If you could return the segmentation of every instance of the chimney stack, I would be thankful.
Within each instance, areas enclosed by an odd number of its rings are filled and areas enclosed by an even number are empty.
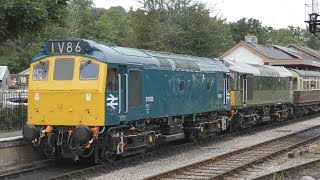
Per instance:
[[[271,37],[270,39],[266,41],[266,46],[270,48],[273,48],[273,43]]]
[[[257,37],[253,35],[248,35],[246,36],[245,37],[245,42],[253,44],[257,44],[258,42],[257,41]]]

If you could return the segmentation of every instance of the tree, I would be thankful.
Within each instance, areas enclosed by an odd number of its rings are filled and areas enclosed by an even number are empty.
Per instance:
[[[273,44],[282,45],[282,46],[286,46],[290,44],[293,44],[302,46],[306,46],[306,39],[305,35],[306,31],[298,27],[288,26],[290,27],[286,28],[276,29],[269,32],[268,37],[272,40]]]
[[[138,38],[139,46],[143,48],[164,51],[168,51],[176,53],[189,54],[201,56],[208,56],[213,57],[219,55],[221,50],[226,50],[231,47],[234,43],[231,37],[230,29],[229,28],[225,21],[218,18],[210,16],[211,11],[202,4],[200,3],[191,3],[191,0],[144,0],[144,8],[132,13],[136,23],[135,24],[134,28]],[[220,28],[224,31],[219,31]]]
[[[244,40],[245,36],[250,35],[248,34],[257,36],[259,45],[260,44],[265,44],[268,39],[267,35],[268,33],[269,32],[273,30],[273,28],[271,27],[263,27],[261,22],[259,20],[251,18],[250,19],[244,18],[232,23],[230,23],[232,36],[234,41],[238,43],[239,42],[242,40]]]
[[[62,21],[62,15],[56,15],[61,13],[66,5],[66,0],[22,0],[4,0],[0,4],[0,19],[2,23],[0,25],[0,45],[8,39],[13,38],[24,33],[29,33],[40,32],[42,28],[46,26],[49,21]],[[57,10],[59,12],[53,12]]]
[[[132,26],[132,20],[130,15],[121,7],[112,7],[104,12],[100,18],[95,22],[96,34],[96,38],[101,41],[103,42],[107,42],[116,44],[121,46],[125,46],[134,47],[135,45],[135,35]]]

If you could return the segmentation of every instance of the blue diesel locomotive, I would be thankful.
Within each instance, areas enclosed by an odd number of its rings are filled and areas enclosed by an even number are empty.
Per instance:
[[[56,40],[47,42],[42,48],[41,52],[33,58],[30,69],[28,104],[28,119],[27,124],[23,131],[24,138],[31,142],[49,157],[56,157],[69,158],[94,157],[96,162],[113,159],[117,155],[123,156],[146,151],[148,149],[165,142],[186,138],[191,139],[202,136],[211,135],[227,129],[230,119],[227,115],[230,110],[228,82],[229,69],[220,61],[213,59],[121,47],[108,44],[101,44],[87,40]]]

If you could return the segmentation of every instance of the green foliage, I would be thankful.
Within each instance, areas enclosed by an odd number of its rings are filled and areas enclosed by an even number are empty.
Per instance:
[[[66,5],[66,0],[5,0],[0,3],[0,18],[1,22],[0,29],[0,43],[1,43],[8,39],[14,39],[18,35],[26,33],[36,33],[40,31],[48,22],[52,21],[56,22],[60,22],[63,17],[63,10]]]
[[[202,4],[192,4],[190,0],[181,1],[177,0],[147,1],[144,1],[144,8],[131,13],[134,20],[134,27],[138,40],[138,47],[141,48],[179,53],[196,55],[200,56],[215,57],[234,44],[232,39],[230,30],[225,22],[219,18],[210,16],[210,11]]]
[[[135,37],[134,31],[132,27],[131,26],[132,23],[130,15],[121,7],[112,7],[104,12],[100,18],[95,22],[96,34],[96,39],[97,39],[103,42],[113,43],[118,45],[121,46],[129,46],[134,47]]]
[[[27,117],[27,107],[25,106],[18,106],[11,109],[12,108],[0,108],[0,119],[1,117],[0,126],[0,130],[5,130],[5,131],[21,129],[24,124],[26,123]]]
[[[285,46],[291,44],[293,44],[301,46],[306,46],[305,31],[298,27],[293,27],[291,26],[286,29],[281,29],[275,30],[269,33],[269,35],[274,45],[275,44]]]
[[[259,20],[251,18],[249,18],[251,19],[243,18],[234,23],[230,23],[231,29],[232,34],[234,41],[239,42],[242,40],[244,40],[245,36],[249,35],[253,35],[257,36],[259,45],[260,44],[265,44],[267,40],[267,34],[268,32],[273,30],[273,28],[271,27],[263,27],[262,24]]]
[[[311,34],[308,34],[307,38],[306,45],[311,48],[316,50],[320,50],[320,42],[319,38],[318,38],[315,36]]]

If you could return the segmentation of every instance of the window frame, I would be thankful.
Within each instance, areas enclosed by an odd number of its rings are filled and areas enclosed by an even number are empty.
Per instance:
[[[34,64],[32,68],[32,81],[41,81],[39,82],[44,81],[48,81],[49,77],[49,76],[50,61],[49,60],[43,61],[39,60],[41,61],[37,61],[37,64]],[[39,80],[41,79],[35,79],[35,73],[34,75],[36,68],[36,67],[41,65],[41,63],[43,63],[47,64],[47,69],[46,78],[44,79]]]
[[[142,70],[138,69],[131,69],[127,72],[129,77],[128,78],[128,105],[129,108],[139,108],[143,107],[144,103],[143,92],[143,74]],[[130,86],[130,79],[131,75],[130,74],[132,71],[139,72],[140,76],[141,84],[141,89],[140,94],[141,92],[141,97],[139,101],[140,104],[136,105],[133,106],[130,98],[132,94],[130,94],[131,90],[130,88],[133,86]],[[136,94],[135,94],[133,95],[138,95]]]
[[[54,60],[54,64],[53,75],[52,80],[57,81],[71,81],[75,79],[75,70],[76,60],[73,58],[57,58],[55,59]],[[56,68],[56,64],[59,60],[60,61],[62,60],[66,60],[73,61],[73,66],[72,71],[71,75],[72,73],[72,78],[70,79],[71,78],[65,79],[67,78],[61,79],[55,79]]]
[[[185,85],[184,80],[181,80],[179,83],[179,88],[180,92],[184,92],[185,88]]]
[[[106,86],[106,91],[108,92],[112,92],[110,93],[114,92],[118,92],[119,91],[118,87],[119,85],[118,76],[117,76],[119,72],[119,69],[116,67],[108,67],[107,70]],[[115,71],[115,90],[113,90],[109,91],[108,86],[109,88],[108,83],[109,83],[108,80],[109,76],[108,72],[109,74],[109,69],[114,69]]]
[[[98,80],[99,78],[100,69],[100,65],[97,63],[92,61],[93,60],[88,59],[88,60],[80,60],[79,69],[79,80],[84,81],[88,80],[89,81]],[[96,77],[94,78],[81,78],[81,65],[83,64],[80,64],[84,61],[84,62],[89,61],[91,61],[88,65],[93,64],[95,64],[97,68],[96,71],[97,69]]]
[[[212,83],[211,79],[210,81],[209,79],[206,84],[207,88],[207,91],[211,91]]]

